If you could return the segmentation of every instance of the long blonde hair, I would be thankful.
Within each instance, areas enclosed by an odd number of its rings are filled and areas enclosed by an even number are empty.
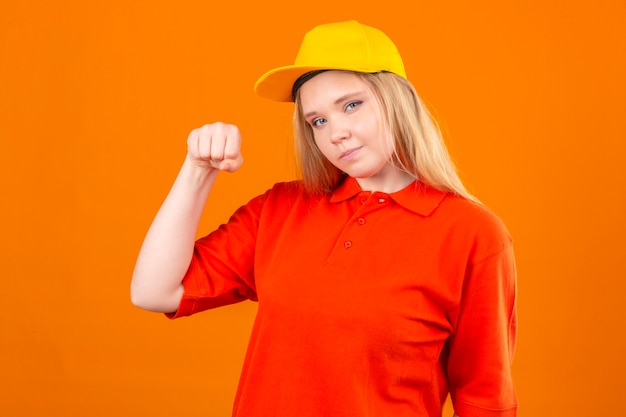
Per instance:
[[[466,190],[460,179],[446,147],[439,128],[409,81],[395,74],[387,72],[371,73],[354,72],[368,87],[379,102],[384,119],[393,137],[394,147],[392,159],[393,164],[425,184],[442,191],[453,193],[473,201],[478,200]],[[293,119],[296,151],[303,182],[308,192],[315,194],[324,194],[331,193],[345,175],[325,158],[316,145],[312,129],[304,119],[298,91],[295,96],[295,107]]]

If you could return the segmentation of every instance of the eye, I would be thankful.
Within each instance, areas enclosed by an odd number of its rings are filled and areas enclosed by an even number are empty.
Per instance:
[[[311,123],[310,123],[312,127],[318,127],[325,123],[326,123],[326,119],[322,118],[317,118],[313,120],[312,119]]]
[[[361,101],[355,101],[348,103],[346,106],[346,110],[352,110],[364,102]]]

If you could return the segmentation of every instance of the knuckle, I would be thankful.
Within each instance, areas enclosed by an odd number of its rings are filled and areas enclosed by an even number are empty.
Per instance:
[[[216,132],[222,132],[227,129],[225,123],[221,122],[215,122],[212,126]]]
[[[189,134],[188,135],[188,139],[187,137],[188,142],[191,141],[198,136],[199,132],[199,129],[196,128],[196,129],[191,130]]]
[[[209,135],[212,129],[212,126],[209,124],[204,124],[200,129],[201,134],[204,136]]]

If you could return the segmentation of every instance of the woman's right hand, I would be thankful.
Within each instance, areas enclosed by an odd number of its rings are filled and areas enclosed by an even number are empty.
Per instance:
[[[242,158],[240,150],[241,136],[236,126],[223,123],[206,124],[192,131],[188,137],[188,153],[179,173],[168,195],[156,216],[145,238],[136,263],[131,284],[131,299],[134,304],[150,311],[171,312],[176,311],[184,292],[182,281],[192,259],[199,221],[209,194],[219,170],[234,172],[242,166]]]
[[[187,160],[195,166],[204,169],[216,169],[231,172],[237,171],[241,167],[243,160],[241,153],[241,135],[237,126],[220,122],[207,124],[190,132],[187,141],[188,149]]]

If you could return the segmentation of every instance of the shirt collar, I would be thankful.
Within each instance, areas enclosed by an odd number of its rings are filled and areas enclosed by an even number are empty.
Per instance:
[[[379,192],[373,192],[376,194],[383,194],[387,195],[397,203],[407,209],[424,216],[430,215],[446,197],[448,193],[433,188],[421,182],[416,180],[403,189],[393,193],[388,194]],[[348,177],[338,185],[330,198],[330,202],[337,203],[347,200],[363,192],[355,178]]]

